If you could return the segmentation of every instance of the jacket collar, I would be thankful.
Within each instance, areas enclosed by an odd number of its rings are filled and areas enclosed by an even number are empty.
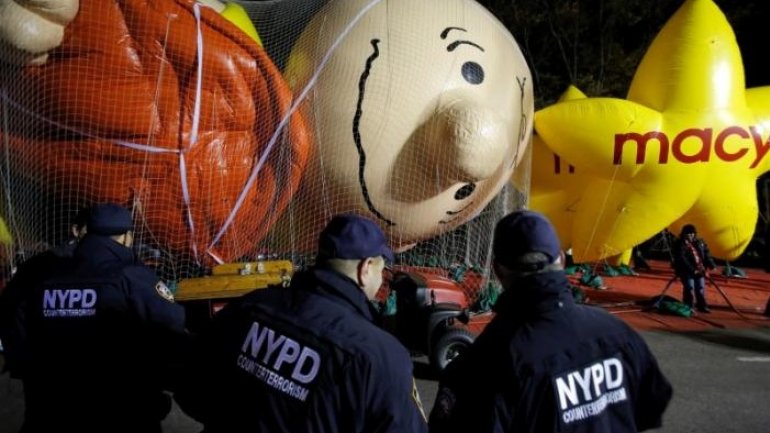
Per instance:
[[[569,288],[569,282],[562,270],[535,274],[517,279],[512,286],[503,291],[494,307],[495,312],[502,314],[509,314],[526,317],[541,315],[551,311],[573,307],[575,304],[573,296]]]
[[[132,250],[116,242],[110,238],[102,236],[86,235],[78,244],[74,252],[74,256],[78,264],[90,267],[99,267],[115,265],[128,265],[137,263],[137,260]]]
[[[297,282],[300,289],[314,291],[326,295],[328,299],[363,316],[368,320],[374,322],[373,315],[372,306],[361,288],[352,280],[346,276],[330,269],[318,268],[312,268],[304,277],[292,280]],[[309,276],[315,280],[315,284],[305,279]]]

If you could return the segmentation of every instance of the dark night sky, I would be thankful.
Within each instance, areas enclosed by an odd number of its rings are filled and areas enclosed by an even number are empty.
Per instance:
[[[770,25],[770,0],[715,0],[715,2],[725,13],[732,25],[742,51],[748,87],[770,85],[770,71],[765,65],[765,58],[770,52],[770,38],[767,33]],[[306,22],[319,7],[326,3],[326,0],[308,0],[250,1],[246,0],[247,8],[253,13],[252,18],[256,20],[261,32],[266,32],[265,38],[268,45],[279,42],[287,47],[268,47],[268,51],[287,51],[296,35],[288,37],[286,26],[264,25],[265,21],[276,20],[275,16],[290,11],[291,15],[301,23]],[[678,1],[670,1],[671,14],[683,3]],[[495,0],[476,0],[488,7],[492,3],[501,3]],[[732,19],[733,14],[745,14],[738,20]],[[282,67],[281,55],[274,59]],[[298,34],[302,27],[300,24],[294,32]],[[281,36],[269,34],[276,31]],[[493,8],[489,8],[494,13],[498,12]],[[588,2],[598,0],[582,0]],[[665,3],[671,0],[661,0]],[[248,6],[250,2],[254,8]]]
[[[764,0],[754,1],[724,0],[715,2],[723,10],[730,21],[730,12],[732,8],[748,9],[752,12],[738,23],[731,22],[742,53],[746,75],[747,87],[770,85],[770,70],[767,66],[767,58],[770,53],[770,9],[770,1]]]
[[[746,76],[747,87],[753,87],[770,85],[770,68],[767,67],[768,61],[767,57],[770,55],[770,37],[768,37],[768,30],[761,27],[763,25],[767,26],[770,22],[770,12],[763,19],[765,23],[761,23],[759,18],[754,20],[756,23],[749,27],[736,30],[736,35],[742,54]]]

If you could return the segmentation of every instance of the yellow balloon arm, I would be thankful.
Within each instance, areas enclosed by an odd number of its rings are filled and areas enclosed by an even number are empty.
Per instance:
[[[263,46],[261,39],[253,23],[244,8],[236,3],[230,2],[225,5],[224,9],[221,13],[221,15],[253,39],[258,45]]]
[[[645,54],[636,72],[629,89],[628,98],[660,111],[699,111],[706,107],[733,107],[741,105],[742,92],[745,87],[743,66],[741,61],[740,50],[729,22],[715,3],[709,0],[691,0],[685,2],[667,22],[658,34]]]
[[[745,90],[747,103],[755,118],[755,124],[750,126],[753,126],[757,136],[761,138],[761,142],[755,143],[758,154],[761,152],[766,152],[770,151],[770,86],[764,86]],[[770,170],[770,154],[765,157],[761,158],[761,163],[753,168],[757,176],[759,176]]]
[[[13,237],[10,231],[6,225],[4,220],[0,217],[0,244],[5,245],[11,245],[13,242]]]
[[[627,266],[631,264],[632,254],[633,249],[628,249],[617,255],[612,256],[607,258],[608,263],[613,266],[618,266],[625,265]]]
[[[584,170],[605,178],[627,180],[632,179],[644,165],[645,159],[656,158],[660,159],[664,154],[655,136],[656,131],[660,130],[662,119],[661,113],[631,101],[611,98],[592,98],[559,102],[535,113],[535,126],[537,133],[553,151],[575,165],[578,170]],[[649,131],[644,135],[635,131]]]
[[[558,101],[561,102],[572,100],[584,99],[588,97],[579,89],[573,85],[569,85],[567,89],[562,93]]]

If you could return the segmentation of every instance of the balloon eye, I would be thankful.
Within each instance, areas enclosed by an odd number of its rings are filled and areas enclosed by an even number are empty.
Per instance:
[[[468,83],[473,84],[479,84],[483,82],[484,78],[484,70],[478,63],[469,61],[463,64],[462,69],[462,73],[463,77]]]
[[[462,200],[466,198],[471,195],[474,191],[476,187],[476,185],[472,183],[465,185],[458,190],[455,194],[454,198],[456,199],[454,200]]]

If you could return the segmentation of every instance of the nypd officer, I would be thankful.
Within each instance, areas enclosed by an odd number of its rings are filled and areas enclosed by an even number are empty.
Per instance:
[[[634,432],[658,427],[673,391],[642,338],[626,324],[601,309],[575,304],[561,263],[560,243],[550,222],[543,215],[530,211],[519,211],[506,216],[497,224],[494,234],[494,270],[504,289],[495,306],[496,315],[470,348],[450,363],[441,378],[439,391],[430,418],[430,432]]]
[[[182,382],[187,386],[175,394],[175,399],[186,413],[204,424],[206,432],[367,432],[427,432],[427,426],[412,375],[412,363],[407,352],[394,337],[375,326],[369,302],[382,284],[385,261],[394,259],[380,228],[370,220],[354,215],[338,215],[331,220],[320,235],[319,250],[315,267],[294,276],[289,287],[273,287],[255,291],[230,304],[216,315],[209,331],[202,333],[198,348],[191,360],[189,379]]]
[[[4,368],[10,372],[11,377],[21,378],[23,374],[20,361],[24,354],[23,342],[26,338],[18,333],[23,332],[23,326],[18,322],[24,320],[23,313],[24,291],[29,287],[33,287],[58,271],[69,266],[76,246],[87,230],[88,208],[83,208],[78,211],[69,227],[68,239],[63,243],[33,256],[19,265],[8,283],[0,294],[0,340],[3,344],[5,360]]]
[[[168,378],[166,368],[175,348],[182,348],[185,338],[183,309],[175,303],[168,289],[152,270],[137,262],[130,247],[133,243],[132,218],[128,210],[115,204],[100,204],[91,209],[87,223],[87,234],[76,247],[71,266],[27,291],[25,323],[28,352],[26,356],[23,376],[26,407],[23,431],[32,432],[62,431],[160,432],[160,422],[170,409],[170,398],[162,392]]]

